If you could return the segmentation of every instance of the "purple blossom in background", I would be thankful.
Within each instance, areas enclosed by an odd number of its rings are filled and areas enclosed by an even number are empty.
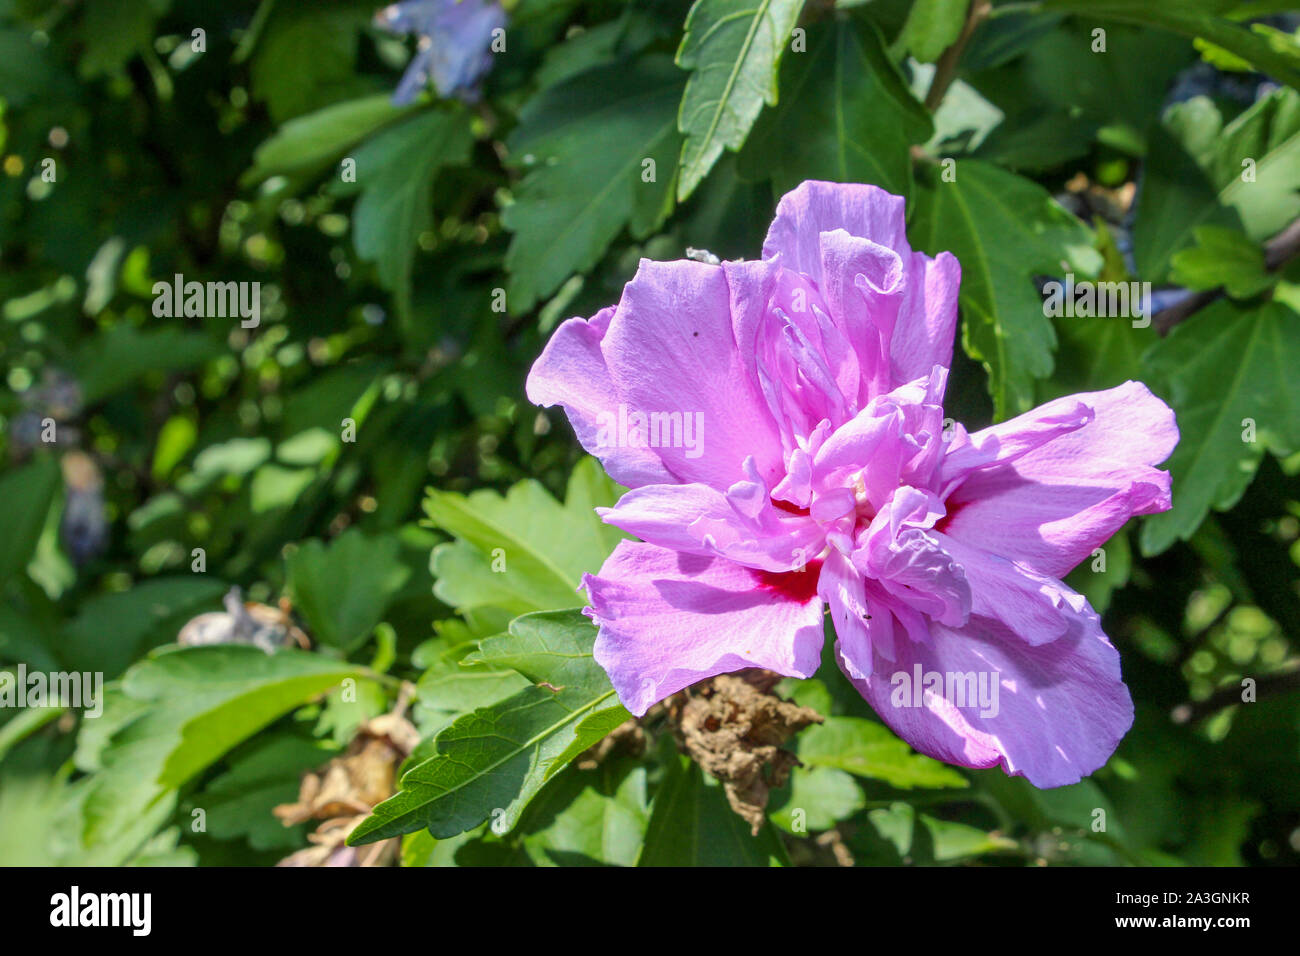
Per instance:
[[[527,395],[539,405],[563,405],[580,441],[629,492],[602,518],[643,540],[621,542],[597,574],[584,577],[590,616],[600,627],[594,651],[628,710],[640,716],[656,701],[712,675],[756,666],[801,679],[814,675],[822,656],[824,608],[835,622],[838,666],[883,720],[917,750],[953,764],[1002,768],[1043,788],[1073,783],[1104,764],[1132,723],[1133,709],[1115,651],[1087,600],[1059,580],[1133,516],[1170,508],[1170,477],[1157,468],[1179,440],[1173,413],[1141,383],[1068,397],[974,434],[944,418],[943,402],[955,331],[960,268],[954,256],[913,253],[905,236],[903,200],[870,186],[807,182],[782,198],[759,260],[721,263],[643,261],[616,306],[561,325],[530,372]]]
[[[493,0],[404,0],[379,11],[375,17],[376,25],[393,32],[418,35],[417,50],[393,96],[396,105],[408,105],[431,80],[440,97],[476,98],[478,81],[492,68],[492,31],[505,26],[506,18],[503,8]]]

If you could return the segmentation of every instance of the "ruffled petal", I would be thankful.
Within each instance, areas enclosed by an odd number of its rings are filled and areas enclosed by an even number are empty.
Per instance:
[[[1032,645],[1044,644],[1062,637],[1084,633],[1097,627],[1097,615],[1085,598],[1056,579],[1045,576],[1016,563],[941,533],[934,533],[945,553],[959,563],[969,584],[972,597],[970,614],[997,620],[1019,638]]]
[[[843,230],[851,236],[869,240],[892,250],[905,258],[910,258],[911,250],[906,238],[904,199],[874,186],[858,184],[844,184],[809,180],[784,195],[777,205],[776,214],[763,245],[763,259],[772,259],[779,256],[784,267],[808,275],[822,285],[822,233]]]
[[[946,368],[951,366],[957,319],[961,269],[957,259],[947,251],[933,259],[921,253],[913,253],[907,272],[902,304],[890,344],[890,355],[895,383],[904,383],[926,375],[936,365]]]
[[[650,416],[677,413],[698,423],[698,448],[671,443],[653,449],[669,472],[682,482],[701,482],[721,491],[746,478],[743,462],[752,455],[765,482],[774,486],[784,472],[780,433],[734,337],[728,280],[723,268],[693,261],[657,262],[643,259],[635,277],[628,283],[601,345],[616,395],[630,412]]]
[[[849,678],[887,724],[918,751],[946,762],[979,768],[1001,765],[1007,774],[1024,776],[1037,788],[1072,785],[1104,765],[1133,722],[1133,703],[1121,678],[1118,654],[1095,624],[1087,632],[1035,647],[1026,644],[989,619],[972,617],[966,626],[956,630],[931,621],[929,641],[895,640],[895,662],[887,662],[877,653],[870,679]],[[940,693],[924,692],[931,675],[937,675]]]
[[[1094,410],[1073,396],[1051,402],[1014,418],[970,434],[960,432],[947,451],[940,466],[938,483],[941,488],[953,487],[969,476],[971,472],[1000,465],[1008,465],[1045,444],[1090,424],[1095,416]]]
[[[824,534],[810,517],[774,506],[764,486],[742,481],[724,494],[702,484],[645,486],[626,493],[614,507],[598,509],[603,520],[652,544],[694,554],[716,555],[753,568],[777,572],[805,566],[821,552]]]
[[[873,661],[872,649],[874,636],[878,642],[880,628],[889,626],[889,614],[880,616],[879,621],[870,613],[866,593],[866,581],[839,550],[832,549],[823,563],[818,586],[818,593],[829,609],[838,639],[837,650],[840,666],[855,679],[866,679],[871,676]]]
[[[756,571],[722,559],[683,554],[641,542],[621,542],[596,576],[587,575],[582,579],[591,603],[585,612],[600,628],[594,649],[595,660],[606,670],[625,708],[641,717],[652,704],[692,684],[715,675],[751,667],[764,668],[790,677],[809,678],[818,667],[823,639],[823,610],[816,592],[818,567],[777,575]]]
[[[582,446],[600,459],[607,472],[618,482],[632,489],[646,484],[675,481],[674,477],[651,448],[603,441],[602,427],[611,411],[616,416],[620,400],[610,375],[601,345],[615,311],[615,307],[607,307],[588,320],[573,317],[560,325],[533,366],[526,382],[526,394],[534,404],[545,406],[562,405]]]
[[[874,518],[852,555],[853,564],[861,572],[875,581],[899,603],[909,606],[921,613],[953,626],[965,623],[972,609],[972,587],[961,564],[944,548],[942,536],[929,530],[943,513],[934,494],[909,487],[898,489],[889,502]]]
[[[1089,424],[1053,438],[1009,462],[972,471],[946,499],[947,517],[938,526],[950,536],[1020,563],[1048,577],[1060,578],[1107,540],[1133,515],[1165,511],[1171,506],[1169,474],[1152,467],[1168,458],[1178,440],[1178,431],[1172,411],[1140,383],[1130,382],[1106,391],[1082,394],[1048,404],[1029,416],[1068,408],[1077,402],[1091,409],[1095,416]]]

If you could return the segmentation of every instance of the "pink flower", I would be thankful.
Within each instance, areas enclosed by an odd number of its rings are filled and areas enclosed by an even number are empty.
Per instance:
[[[807,182],[782,198],[759,260],[721,263],[643,261],[617,306],[561,325],[530,372],[527,393],[536,404],[563,406],[582,444],[630,491],[602,518],[643,540],[622,542],[597,574],[583,579],[599,634],[594,651],[628,710],[640,716],[655,702],[709,676],[754,666],[805,679],[819,667],[827,607],[838,635],[834,655],[843,672],[886,723],[920,752],[967,767],[1000,766],[1042,788],[1075,782],[1104,764],[1132,723],[1133,708],[1115,652],[1087,601],[1059,580],[1131,518],[1170,508],[1170,475],[1153,467],[1168,457],[1179,438],[1171,410],[1139,383],[1065,398],[973,434],[945,419],[942,404],[954,337],[960,269],[954,256],[913,253],[905,236],[903,200],[870,186]]]

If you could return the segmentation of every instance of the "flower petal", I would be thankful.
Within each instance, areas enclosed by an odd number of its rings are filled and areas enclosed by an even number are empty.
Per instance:
[[[895,385],[926,376],[936,364],[948,369],[951,365],[957,318],[961,269],[957,259],[947,251],[933,259],[921,253],[913,253],[908,268],[902,304],[890,344],[890,355]]]
[[[654,449],[664,465],[680,482],[699,481],[721,491],[746,478],[743,464],[752,454],[761,475],[772,486],[784,475],[780,433],[755,380],[750,376],[733,335],[729,284],[723,268],[693,261],[657,262],[643,259],[635,277],[628,283],[601,345],[618,398],[631,410],[647,415],[677,412],[696,417],[701,424],[699,448],[665,446]]]
[[[771,259],[780,256],[782,265],[811,277],[822,286],[822,254],[821,233],[842,229],[851,236],[869,240],[894,251],[905,259],[910,257],[911,249],[906,239],[904,199],[874,186],[858,184],[844,184],[809,180],[784,195],[778,204],[775,217],[763,244],[763,259]]]
[[[754,568],[778,572],[804,566],[821,551],[824,534],[810,517],[774,507],[765,488],[759,486],[757,508],[743,493],[755,483],[741,482],[725,494],[700,483],[681,485],[658,484],[646,486],[627,492],[613,508],[597,509],[604,521],[659,547],[695,554],[714,555]]]
[[[600,626],[593,656],[608,673],[622,703],[634,714],[641,717],[652,704],[692,684],[714,675],[757,666],[788,676],[808,678],[817,670],[823,641],[823,604],[816,594],[817,568],[777,575],[757,571],[717,558],[682,554],[649,544],[623,541],[618,546],[597,575],[585,575],[583,581],[592,605],[585,613]]]
[[[598,418],[620,404],[602,349],[602,342],[615,312],[615,307],[607,307],[588,320],[573,317],[560,325],[531,369],[526,385],[527,396],[534,404],[548,406],[562,405],[582,446],[600,459],[607,472],[618,482],[632,488],[647,484],[675,481],[674,477],[651,448],[598,442],[601,429]]]
[[[822,567],[817,591],[829,609],[838,639],[837,654],[841,668],[853,678],[865,680],[871,676],[873,661],[873,638],[879,640],[879,629],[890,626],[890,615],[873,616],[869,611],[864,579],[840,551],[831,549]],[[888,647],[892,652],[892,641]]]
[[[1172,411],[1140,383],[1130,382],[1106,391],[1075,395],[1044,406],[1029,416],[1063,410],[1076,401],[1092,409],[1096,417],[1087,425],[1050,439],[1009,462],[971,472],[946,499],[947,517],[937,526],[948,535],[1020,563],[1048,577],[1060,578],[1113,535],[1133,515],[1165,511],[1170,507],[1170,475],[1153,467],[1167,458],[1179,438]]]
[[[966,626],[955,630],[931,621],[929,641],[895,641],[893,664],[876,654],[872,676],[866,681],[848,676],[882,719],[916,750],[946,762],[982,769],[1000,764],[1008,774],[1024,776],[1037,788],[1071,785],[1104,765],[1132,723],[1133,704],[1120,675],[1119,655],[1098,628],[1035,647],[1016,639],[989,619],[972,617]],[[927,675],[937,675],[944,692],[924,694]],[[982,702],[978,691],[982,681],[986,694]]]
[[[1031,645],[1045,644],[1064,636],[1085,632],[1097,626],[1097,615],[1085,598],[1059,581],[942,533],[935,533],[945,553],[959,563],[969,584],[972,598],[970,614],[999,621],[1018,637]]]
[[[910,487],[901,487],[872,520],[852,558],[854,566],[890,594],[896,603],[905,604],[926,615],[952,625],[964,624],[972,609],[972,587],[962,566],[944,546],[942,536],[929,530],[942,512],[938,501],[931,493]]]

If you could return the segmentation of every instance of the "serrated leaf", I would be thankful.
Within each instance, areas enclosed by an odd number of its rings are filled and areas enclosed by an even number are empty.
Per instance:
[[[682,755],[671,753],[665,777],[654,797],[651,816],[638,866],[745,867],[784,866],[787,862],[785,852],[770,824],[765,824],[757,836],[752,835],[750,825],[732,810],[720,784],[711,777],[705,777],[697,764]]]
[[[1149,147],[1138,202],[1138,215],[1134,230],[1134,254],[1139,275],[1147,281],[1160,282],[1167,278],[1172,256],[1192,241],[1194,229],[1202,225],[1241,226],[1234,212],[1218,204],[1214,188],[1192,157],[1164,127],[1156,125],[1149,137]]]
[[[1218,108],[1207,97],[1197,97],[1171,107],[1152,132],[1137,205],[1138,216],[1134,231],[1134,252],[1141,277],[1158,283],[1168,278],[1172,256],[1193,244],[1197,228],[1216,227],[1241,231],[1258,243],[1278,232],[1300,212],[1300,93],[1283,88],[1260,100],[1225,126]]]
[[[363,643],[380,620],[388,604],[410,577],[410,569],[399,559],[400,543],[392,536],[366,537],[359,529],[351,528],[328,544],[313,539],[301,544],[287,560],[288,582],[298,610],[303,614],[316,641],[350,651]]]
[[[488,663],[468,663],[464,659],[476,645],[472,640],[443,649],[428,662],[417,684],[417,700],[414,711],[417,724],[426,736],[438,733],[460,715],[504,700],[528,686],[531,682],[514,670],[497,668]]]
[[[781,102],[760,116],[739,158],[741,174],[753,177],[770,170],[778,193],[790,190],[806,179],[870,183],[907,197],[912,185],[911,145],[926,142],[934,131],[928,113],[913,97],[885,52],[879,35],[869,23],[839,19],[833,23],[808,27],[808,52],[790,54],[781,68]]]
[[[502,216],[503,225],[514,234],[505,258],[509,277],[507,300],[511,313],[526,312],[575,273],[585,273],[599,261],[609,244],[626,226],[635,238],[643,238],[659,227],[672,209],[676,159],[681,139],[675,128],[675,106],[681,95],[683,78],[667,58],[656,55],[589,69],[536,95],[521,111],[519,125],[508,140],[512,161],[523,164],[525,176]]]
[[[80,803],[80,832],[75,835],[80,846],[95,846],[133,829],[141,816],[175,801],[175,790],[235,746],[295,707],[351,677],[363,676],[359,669],[343,662],[299,651],[282,651],[271,655],[247,646],[225,645],[172,650],[136,663],[123,678],[120,689],[106,695],[105,711],[100,720],[83,723],[83,735],[92,732],[96,740],[79,742],[78,765],[98,770],[85,781]]]
[[[960,300],[963,317],[963,344],[967,353],[985,365],[997,417],[1002,419],[1028,410],[1034,403],[1034,380],[1052,373],[1056,336],[1034,282],[1034,275],[1061,275],[1064,265],[1082,276],[1094,275],[1102,264],[1087,228],[1059,205],[1036,183],[976,159],[957,162],[954,181],[944,183],[935,169],[930,170],[931,181],[917,193],[912,236],[917,247],[931,254],[948,249],[960,260],[962,271]]]
[[[525,806],[557,771],[628,718],[604,672],[590,655],[597,629],[576,610],[528,614],[511,623],[510,637],[484,641],[483,660],[514,667],[535,683],[506,700],[460,718],[437,735],[434,755],[410,768],[402,777],[398,794],[378,805],[348,838],[354,846],[426,828],[438,839],[454,836],[491,819],[498,834],[515,827]]]
[[[581,605],[582,599],[576,590],[583,574],[597,571],[623,534],[600,520],[593,508],[615,503],[618,486],[606,478],[595,459],[583,459],[570,477],[565,504],[561,506],[539,483],[529,480],[514,485],[504,497],[493,491],[481,490],[467,495],[431,490],[424,504],[425,510],[434,525],[458,538],[455,543],[439,546],[433,554],[436,595],[462,613],[484,608],[499,608],[513,615]]]
[[[1212,129],[1212,148],[1200,156],[1222,203],[1238,211],[1247,237],[1260,242],[1280,231],[1300,213],[1300,94],[1291,89],[1279,89],[1259,100],[1221,129]]]
[[[1248,299],[1270,287],[1277,279],[1266,272],[1263,250],[1240,231],[1212,226],[1201,226],[1194,230],[1195,245],[1177,252],[1171,259],[1171,280],[1190,289],[1201,291],[1222,287],[1231,298]]]
[[[693,71],[681,99],[677,128],[686,136],[680,160],[681,176],[677,191],[679,202],[690,196],[714,165],[724,149],[739,150],[764,104],[773,105],[777,102],[777,69],[783,54],[791,44],[792,32],[803,7],[803,0],[696,0],[686,20],[685,33],[677,55],[678,66]]]
[[[808,767],[831,767],[859,776],[879,780],[899,789],[958,787],[968,787],[967,779],[952,768],[933,759],[913,752],[909,746],[885,726],[863,718],[845,717],[831,717],[821,724],[810,728],[798,737],[798,753],[801,761]]]
[[[380,282],[393,293],[400,312],[409,310],[411,278],[418,238],[432,226],[432,190],[435,177],[442,167],[467,163],[473,141],[467,114],[462,110],[451,111],[436,109],[421,112],[381,130],[355,150],[356,182],[362,191],[353,211],[353,241],[359,258],[374,262]]]
[[[1277,301],[1251,306],[1220,300],[1183,322],[1146,354],[1147,365],[1167,382],[1169,398],[1177,417],[1181,438],[1167,465],[1173,476],[1173,510],[1144,519],[1140,539],[1141,551],[1148,555],[1161,553],[1176,541],[1189,538],[1212,508],[1219,511],[1233,507],[1250,483],[1266,450],[1282,456],[1300,449],[1300,381],[1294,371],[1300,364],[1300,314]],[[1249,419],[1256,434],[1248,437]]]

